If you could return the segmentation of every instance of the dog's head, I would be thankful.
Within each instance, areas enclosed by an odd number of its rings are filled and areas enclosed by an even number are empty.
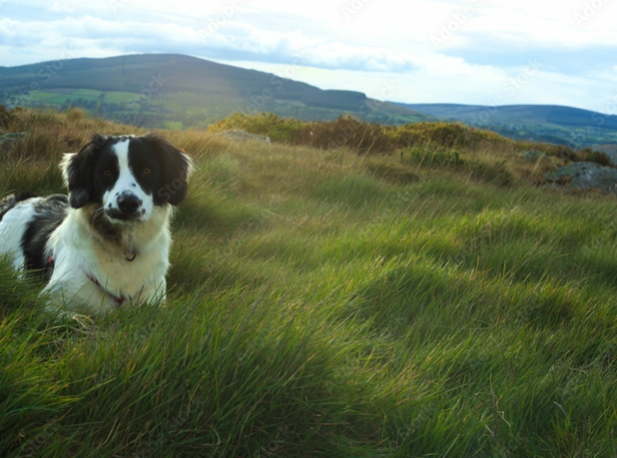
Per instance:
[[[71,207],[78,209],[88,204],[97,204],[102,210],[111,223],[148,220],[156,206],[179,205],[185,198],[188,188],[188,178],[192,165],[191,159],[182,151],[174,147],[164,138],[150,134],[140,137],[131,136],[107,137],[96,134],[77,154],[66,154],[61,166],[69,192],[69,200]]]

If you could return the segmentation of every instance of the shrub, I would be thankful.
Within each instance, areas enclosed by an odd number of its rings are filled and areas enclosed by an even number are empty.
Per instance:
[[[75,107],[70,109],[66,111],[66,117],[67,121],[72,122],[80,121],[80,120],[88,118],[88,114],[84,109],[79,107]]]
[[[613,163],[610,157],[606,154],[599,151],[595,151],[590,148],[583,148],[582,150],[578,151],[564,145],[546,145],[545,153],[565,160],[569,162],[592,162],[604,166],[613,167]]]
[[[594,151],[590,148],[584,148],[579,152],[577,156],[576,161],[588,162],[592,162],[604,166],[613,167],[613,163],[610,157],[606,154],[602,152],[598,151]]]
[[[3,129],[8,129],[13,119],[13,115],[12,114],[4,105],[0,105],[0,128]]]
[[[548,145],[545,152],[550,155],[555,156],[559,158],[571,161],[577,161],[577,153],[572,149],[564,145]]]
[[[388,133],[395,143],[400,147],[409,147],[418,145],[422,146],[426,145],[435,144],[448,148],[470,148],[486,142],[503,144],[512,143],[512,141],[493,132],[467,127],[458,123],[432,122],[422,122],[414,124],[408,124],[388,129]]]
[[[300,120],[288,118],[283,118],[271,113],[262,113],[258,115],[249,115],[239,112],[208,126],[208,133],[217,133],[237,129],[245,131],[254,134],[265,135],[275,142],[293,144],[297,144],[299,135],[304,125]]]
[[[424,122],[394,126],[366,123],[347,115],[341,116],[334,121],[317,121],[305,122],[295,119],[283,118],[271,113],[263,113],[256,115],[249,115],[242,113],[236,113],[209,126],[208,132],[215,133],[236,129],[254,134],[267,135],[274,142],[301,145],[322,149],[346,148],[361,154],[375,154],[390,153],[398,150],[412,148],[417,147],[431,150],[430,157],[422,157],[430,163],[450,163],[454,157],[443,157],[443,150],[456,150],[467,151],[500,148],[510,151],[520,151],[537,150],[549,155],[571,161],[587,160],[601,164],[610,164],[610,159],[601,153],[581,154],[567,146],[527,141],[516,141],[502,136],[494,132],[466,126],[459,123],[435,122]]]
[[[360,121],[350,116],[341,116],[336,121],[330,122],[314,122],[304,126],[299,134],[298,141],[301,144],[323,149],[332,149],[342,147],[346,147],[361,154],[377,154],[392,151],[394,145],[389,137],[385,134],[384,127],[376,123],[368,124]]]

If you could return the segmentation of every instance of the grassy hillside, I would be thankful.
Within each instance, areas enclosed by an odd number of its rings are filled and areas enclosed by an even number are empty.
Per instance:
[[[485,106],[454,104],[400,104],[403,106],[430,115],[445,119],[460,121],[492,130],[513,139],[544,141],[578,147],[594,147],[604,143],[612,143],[617,144],[617,115],[606,115],[596,112],[571,107],[548,105],[533,105]]]
[[[239,111],[251,114],[266,111],[307,120],[330,120],[346,113],[375,122],[406,123],[432,118],[401,106],[369,99],[361,92],[335,90],[322,90],[304,83],[262,72],[225,65],[185,55],[169,54],[146,54],[97,59],[85,58],[64,60],[13,67],[0,67],[0,104],[36,107],[43,105],[57,108],[78,107],[122,122],[152,127],[201,127]]]
[[[236,143],[217,136],[189,130],[163,133],[193,156],[198,167],[189,197],[175,217],[169,302],[165,308],[127,309],[103,319],[58,320],[41,313],[40,286],[21,279],[0,262],[0,455],[10,457],[464,457],[537,457],[614,456],[617,415],[617,258],[614,197],[594,194],[561,194],[534,187],[540,169],[552,168],[563,160],[553,155],[537,164],[522,162],[512,144],[442,146],[426,141],[392,154],[360,155],[346,147],[327,149],[264,143]],[[74,151],[93,131],[115,134],[141,130],[86,117],[76,109],[65,114],[20,112],[6,122],[8,131],[27,131],[31,134],[1,147],[0,195],[22,188],[38,194],[63,191],[57,163],[62,151]]]

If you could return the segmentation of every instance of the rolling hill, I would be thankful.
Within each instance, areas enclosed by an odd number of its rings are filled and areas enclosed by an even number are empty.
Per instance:
[[[398,124],[432,118],[393,103],[375,101],[360,92],[336,90],[323,90],[304,83],[278,77],[272,74],[238,68],[184,55],[168,54],[141,54],[99,59],[83,58],[41,63],[15,67],[0,67],[0,104],[32,106],[44,105],[58,107],[80,106],[110,118],[134,124],[176,128],[201,126],[239,111],[248,113],[271,112],[284,116],[291,116],[306,120],[331,120],[343,114],[350,114],[368,121]]]
[[[532,105],[491,106],[447,104],[405,104],[375,100],[358,91],[323,90],[305,83],[279,77],[272,74],[230,66],[190,56],[175,54],[142,54],[98,59],[86,58],[61,60],[14,67],[0,67],[0,105],[33,107],[42,106],[57,108],[81,107],[94,114],[125,123],[144,126],[170,128],[203,127],[237,112],[252,114],[266,112],[307,121],[314,120],[330,121],[346,113],[364,121],[395,125],[443,119],[460,122],[491,130],[513,139],[539,141],[581,147],[617,144],[617,117],[565,106]]]
[[[543,141],[577,147],[584,146],[594,146],[604,143],[617,143],[617,116],[604,114],[572,107],[552,105],[524,105],[492,106],[451,104],[400,104],[404,107],[441,118],[463,122],[472,125],[489,129],[511,138],[524,140]]]

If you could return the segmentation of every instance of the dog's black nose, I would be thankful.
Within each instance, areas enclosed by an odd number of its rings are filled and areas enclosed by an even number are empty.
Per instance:
[[[121,212],[125,214],[131,214],[137,211],[140,206],[142,202],[138,197],[133,194],[123,194],[118,197],[117,203],[118,201],[118,206]]]

